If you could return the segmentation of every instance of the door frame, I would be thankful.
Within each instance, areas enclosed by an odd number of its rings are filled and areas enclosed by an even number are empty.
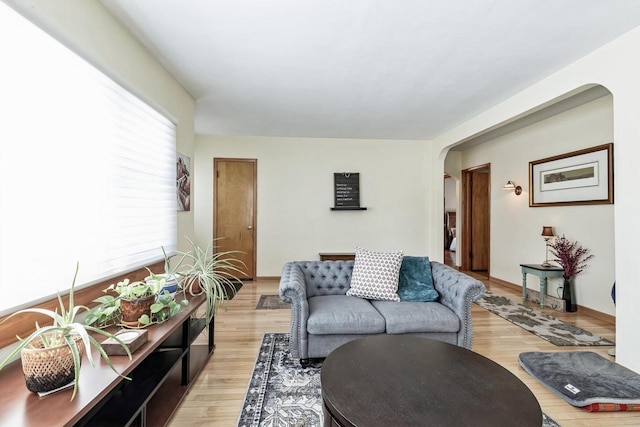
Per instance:
[[[473,187],[469,185],[469,181],[473,173],[482,170],[487,169],[489,176],[489,183],[487,195],[487,202],[489,214],[488,225],[489,229],[488,232],[490,237],[491,217],[491,163],[484,164],[461,170],[461,183],[462,187],[461,194],[461,200],[462,218],[460,238],[458,242],[460,247],[461,253],[460,257],[462,270],[469,271],[472,265],[471,260],[471,248],[470,244],[471,240],[471,223],[473,216],[473,208],[468,202],[471,198],[471,192]],[[490,249],[491,241],[489,237],[487,245],[487,258],[488,262],[487,269],[487,273],[490,277]]]
[[[213,184],[213,219],[213,238],[215,239],[218,234],[217,209],[218,205],[218,201],[217,197],[218,193],[218,162],[245,162],[253,164],[253,204],[252,208],[253,212],[252,217],[252,236],[253,242],[252,265],[248,266],[248,277],[252,280],[256,280],[257,250],[257,159],[241,158],[236,158],[214,157],[213,174],[214,183]]]

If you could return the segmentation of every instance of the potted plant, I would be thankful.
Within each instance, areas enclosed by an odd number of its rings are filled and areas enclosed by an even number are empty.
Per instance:
[[[575,281],[575,276],[584,270],[587,266],[587,262],[594,257],[589,253],[589,249],[584,248],[576,241],[572,242],[563,235],[549,245],[551,253],[556,257],[554,261],[558,263],[563,269],[564,284],[563,285],[563,299],[566,305],[566,311],[571,312],[577,311],[577,305],[575,297],[575,290],[573,289]]]
[[[157,297],[155,302],[150,306],[151,316],[144,314],[138,319],[139,324],[144,327],[150,325],[164,322],[178,313],[181,307],[188,305],[188,301],[185,299],[181,300],[180,303],[176,302],[173,296],[169,292],[168,290],[164,289]]]
[[[111,285],[104,292],[112,291],[118,296],[110,295],[105,295],[93,301],[101,304],[92,310],[85,320],[87,324],[95,324],[99,327],[104,327],[116,324],[129,327],[144,327],[165,321],[179,312],[181,306],[188,306],[188,301],[184,299],[178,303],[166,287],[165,278],[151,273],[142,281],[131,282],[127,279]]]
[[[165,285],[164,279],[156,280],[157,279],[130,282],[128,278],[109,286],[106,291],[113,291],[117,294],[120,301],[119,305],[122,325],[135,327],[139,325],[139,319],[144,315],[151,317],[151,305],[155,302],[156,296],[161,288]]]
[[[89,311],[87,307],[74,305],[74,288],[78,270],[76,265],[76,270],[69,294],[69,304],[67,309],[63,304],[62,299],[58,294],[59,310],[54,311],[38,308],[23,309],[7,317],[5,321],[17,315],[24,313],[36,313],[48,316],[53,320],[52,325],[41,326],[36,323],[36,329],[29,337],[20,340],[20,344],[14,349],[0,365],[0,370],[10,363],[20,353],[27,387],[30,391],[37,392],[51,391],[69,384],[73,381],[73,391],[71,401],[76,396],[80,374],[81,361],[85,351],[91,366],[96,366],[90,347],[94,347],[113,371],[124,378],[129,379],[117,372],[101,345],[90,333],[95,333],[113,339],[124,348],[131,360],[131,354],[126,344],[115,335],[95,327],[79,322],[76,318],[81,311]]]
[[[179,285],[179,279],[180,275],[179,270],[182,266],[184,261],[187,257],[189,253],[179,253],[169,256],[166,252],[165,248],[161,246],[164,258],[164,273],[158,274],[150,273],[153,278],[164,278],[166,283],[163,289],[167,290],[173,294],[176,292]],[[172,266],[172,259],[180,255],[179,261]]]
[[[188,261],[184,272],[183,288],[192,295],[206,294],[206,312],[205,316],[207,323],[211,321],[217,310],[229,296],[229,291],[234,296],[236,291],[236,284],[243,282],[235,275],[244,273],[245,264],[233,256],[241,251],[215,251],[219,246],[214,246],[210,243],[204,250],[196,245],[191,239],[187,238],[194,250],[182,254],[187,256]]]

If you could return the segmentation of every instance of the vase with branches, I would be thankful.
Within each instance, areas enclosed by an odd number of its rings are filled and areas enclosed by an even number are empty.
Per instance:
[[[571,241],[563,235],[549,245],[550,251],[555,258],[554,261],[560,265],[563,269],[564,282],[563,287],[563,298],[566,302],[566,310],[570,312],[577,311],[577,305],[575,299],[575,294],[573,287],[575,276],[583,271],[588,265],[588,263],[593,257],[589,249],[585,248],[576,241]]]

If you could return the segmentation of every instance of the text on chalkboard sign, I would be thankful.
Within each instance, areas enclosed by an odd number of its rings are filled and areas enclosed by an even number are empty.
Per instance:
[[[335,208],[360,208],[360,202],[359,173],[334,173],[334,204]]]

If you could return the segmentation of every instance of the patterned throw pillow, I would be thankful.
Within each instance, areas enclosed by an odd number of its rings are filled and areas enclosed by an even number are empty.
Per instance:
[[[400,267],[402,263],[403,252],[372,252],[357,246],[351,282],[351,286],[346,294],[349,295],[374,300],[378,300],[401,301],[397,293]]]

